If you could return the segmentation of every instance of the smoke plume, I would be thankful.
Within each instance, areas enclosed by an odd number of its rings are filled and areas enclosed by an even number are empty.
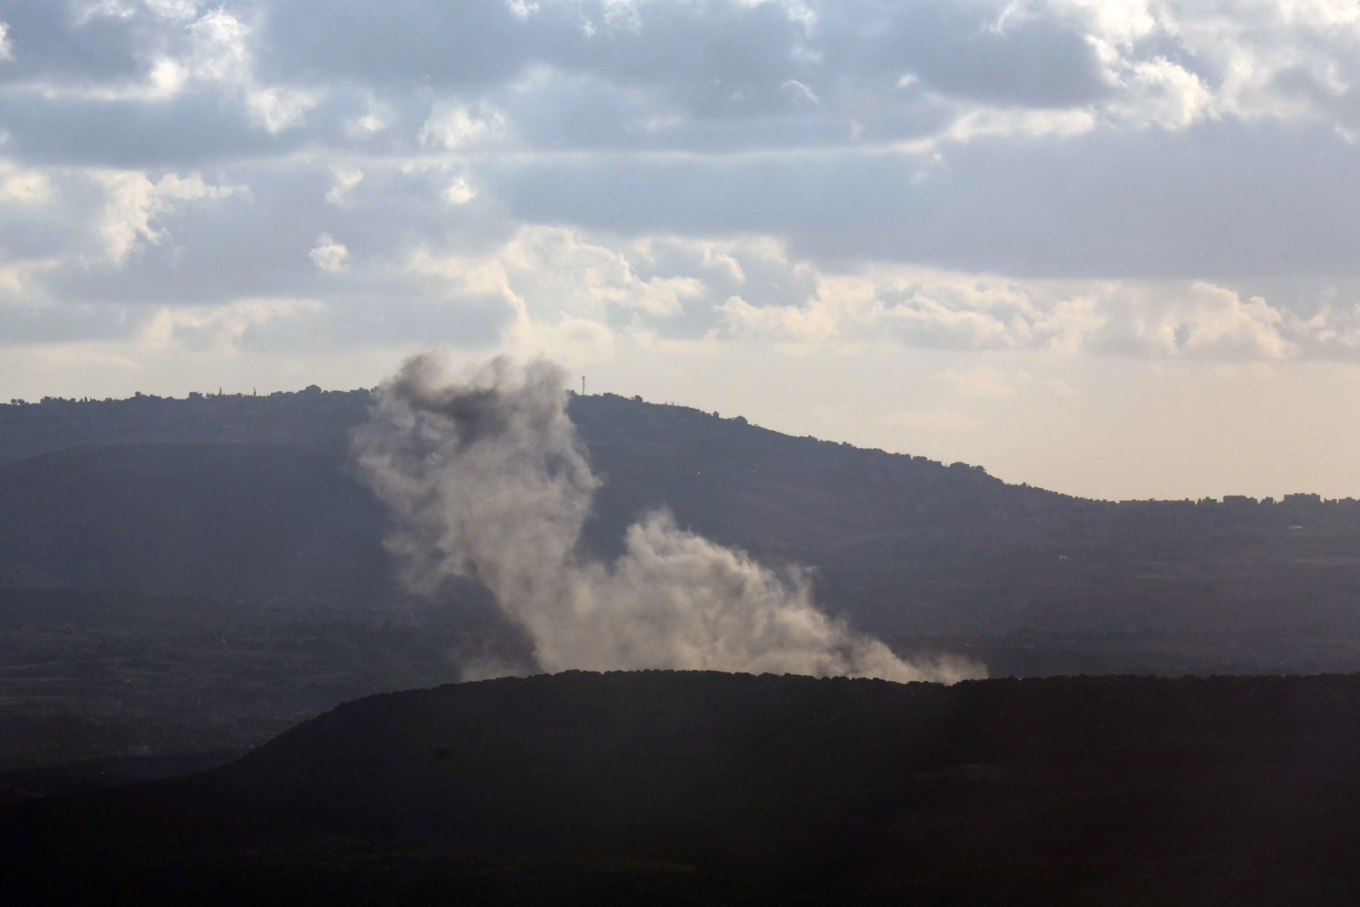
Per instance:
[[[566,410],[566,373],[542,359],[520,368],[501,357],[451,383],[438,360],[429,354],[413,357],[380,388],[370,422],[357,431],[353,445],[359,472],[393,513],[396,527],[386,540],[411,591],[432,595],[449,577],[474,578],[490,590],[507,618],[527,635],[541,670],[704,669],[950,682],[986,674],[981,664],[947,658],[917,664],[901,660],[882,642],[853,632],[843,621],[830,619],[814,606],[808,582],[797,570],[780,575],[737,552],[679,528],[667,512],[650,513],[627,530],[624,551],[612,564],[580,555],[578,545],[598,484]]]

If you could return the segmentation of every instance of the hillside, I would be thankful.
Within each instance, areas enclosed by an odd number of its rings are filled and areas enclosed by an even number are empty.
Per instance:
[[[809,903],[1056,904],[1348,903],[1358,889],[1360,781],[1351,757],[1360,741],[1360,680],[1354,677],[1189,679],[1101,678],[967,682],[954,686],[703,673],[568,673],[389,694],[349,703],[294,729],[237,762],[198,775],[0,810],[7,853],[45,900],[115,899],[134,890],[142,903],[201,897],[269,903],[305,890],[337,904],[450,899],[475,903],[578,903],[621,897],[641,903]]]
[[[0,578],[43,584],[262,599],[285,597],[333,602],[371,601],[386,594],[393,583],[380,539],[384,517],[379,504],[344,472],[341,458],[300,448],[246,444],[156,443],[132,445],[73,447],[0,465]]]
[[[432,601],[402,591],[382,544],[387,514],[355,477],[346,455],[349,433],[368,413],[369,393],[312,390],[294,394],[0,404],[0,770],[247,748],[337,703],[372,693],[451,682],[484,664],[529,660],[528,643],[475,582],[448,583]],[[681,524],[772,564],[809,566],[818,604],[907,654],[955,653],[983,660],[992,676],[1076,674],[1255,674],[1360,671],[1360,508],[1352,501],[1099,503],[1002,482],[977,468],[780,434],[733,418],[611,395],[570,397],[570,413],[603,484],[583,544],[606,558],[618,551],[622,529],[649,507],[667,506]]]
[[[1158,673],[1360,669],[1360,614],[1352,605],[1360,584],[1360,502],[1101,502],[1003,483],[977,468],[790,436],[685,407],[659,405],[608,395],[572,396],[569,409],[603,485],[586,538],[593,549],[607,555],[617,550],[622,529],[648,507],[669,506],[682,524],[769,562],[810,565],[822,606],[908,649],[974,649],[1003,673],[1150,671]],[[76,402],[57,400],[0,407],[0,581],[21,585],[64,585],[268,599],[366,601],[383,608],[396,594],[380,546],[384,514],[344,468],[348,431],[366,417],[368,393],[309,390],[295,394]]]

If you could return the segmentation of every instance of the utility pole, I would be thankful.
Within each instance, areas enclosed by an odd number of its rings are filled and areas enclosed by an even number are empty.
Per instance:
[[[582,390],[581,392],[582,396],[585,396],[586,390],[586,378],[583,374],[581,377],[582,385]]]

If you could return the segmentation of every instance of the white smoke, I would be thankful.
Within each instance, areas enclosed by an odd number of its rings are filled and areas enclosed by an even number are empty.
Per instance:
[[[566,410],[566,372],[542,359],[520,368],[501,357],[451,383],[437,358],[420,354],[380,388],[370,422],[355,433],[354,450],[360,474],[391,509],[398,525],[386,542],[401,564],[403,580],[414,592],[432,594],[448,577],[475,577],[492,592],[505,615],[527,634],[542,670],[701,669],[952,682],[986,675],[982,664],[947,657],[920,664],[902,661],[882,642],[853,632],[843,621],[829,619],[815,607],[807,581],[797,570],[781,576],[737,552],[677,527],[667,512],[651,513],[627,530],[624,553],[611,564],[579,556],[578,543],[598,485]]]

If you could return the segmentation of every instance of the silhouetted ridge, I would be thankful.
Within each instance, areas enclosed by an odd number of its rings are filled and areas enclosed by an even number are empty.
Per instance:
[[[342,705],[229,765],[197,775],[0,810],[12,852],[50,861],[66,851],[91,885],[106,884],[91,866],[152,866],[152,891],[197,872],[271,896],[296,873],[342,873],[359,887],[339,899],[346,903],[440,863],[443,881],[521,877],[522,860],[549,860],[553,869],[533,884],[578,903],[559,889],[577,870],[660,890],[681,901],[782,899],[798,891],[816,901],[952,903],[1267,903],[1280,888],[1310,904],[1328,892],[1360,890],[1360,776],[1360,677],[1159,679],[1128,677],[977,681],[945,686],[787,676],[657,672],[596,674],[568,673],[380,695]],[[683,886],[654,867],[686,866]],[[483,890],[473,901],[518,902]],[[182,868],[168,875],[153,868],[165,859]],[[388,868],[374,876],[369,853]]]

